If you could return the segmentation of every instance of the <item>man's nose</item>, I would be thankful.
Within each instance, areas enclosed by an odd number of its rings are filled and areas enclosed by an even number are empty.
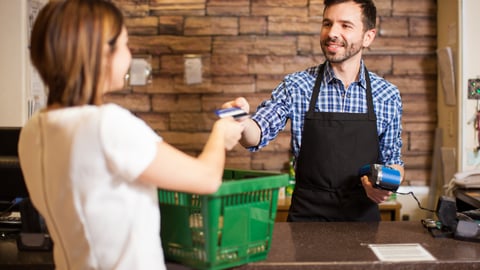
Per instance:
[[[341,29],[340,25],[336,24],[332,24],[330,28],[328,30],[328,36],[331,38],[335,38],[339,36],[341,31]]]

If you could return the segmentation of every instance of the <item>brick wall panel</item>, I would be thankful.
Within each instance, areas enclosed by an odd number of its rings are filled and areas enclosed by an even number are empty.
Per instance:
[[[367,53],[378,54],[382,53],[384,54],[407,55],[420,55],[429,54],[436,50],[436,38],[430,37],[412,37],[408,38],[402,37],[377,37],[367,50],[366,48]]]
[[[320,39],[319,35],[313,35],[307,36],[303,35],[299,35],[298,37],[297,35],[297,54],[300,55],[312,55],[316,57],[320,57],[324,59],[322,51],[320,44]]]
[[[197,53],[209,53],[211,50],[211,37],[191,37],[179,36],[164,35],[160,36],[129,36],[129,45],[133,51],[137,51],[156,55],[157,54],[165,54],[184,53],[188,54]]]
[[[252,0],[252,5],[264,6],[279,7],[277,6],[288,7],[304,7],[308,6],[309,1],[307,0]]]
[[[233,35],[238,35],[238,17],[211,17],[213,16],[205,17],[196,17],[190,16],[185,19],[184,34],[188,36],[195,36],[202,35],[200,36]]]
[[[134,112],[147,112],[151,110],[150,102],[150,98],[148,95],[138,94],[122,94],[113,93],[105,96],[105,102],[107,103],[111,102],[117,104],[130,110]]]
[[[281,61],[285,59],[281,57],[269,56],[251,56],[249,63],[249,73],[254,74],[269,74],[286,75],[285,65]]]
[[[225,15],[229,16],[230,15],[244,16],[250,14],[250,0],[209,0],[207,3],[207,15]]]
[[[160,70],[161,74],[176,75],[183,74],[185,69],[184,66],[184,55],[182,54],[176,54],[174,55],[163,55],[160,59]],[[202,68],[203,66],[203,60],[202,62]]]
[[[312,34],[310,35],[318,34],[321,27],[321,18],[313,17],[304,17],[282,16],[269,16],[268,23],[268,33],[272,35],[298,34]]]
[[[436,101],[426,101],[422,100],[416,101],[409,101],[405,99],[403,106],[403,121],[408,121],[431,122],[436,122]]]
[[[168,113],[181,111],[186,112],[200,112],[202,107],[201,100],[201,95],[184,95],[160,94],[158,95],[152,95],[152,110],[156,112],[164,112],[162,113],[168,112]]]
[[[227,152],[227,156],[225,164],[225,168],[250,170],[251,168],[250,163],[251,165],[251,159],[252,161],[251,155],[245,155],[247,154],[240,155],[236,154],[239,152]],[[242,151],[245,152],[245,150]]]
[[[252,15],[257,16],[275,16],[288,15],[296,17],[307,17],[308,15],[308,7],[282,7],[278,6],[276,7],[266,6],[256,5],[252,5],[251,12]]]
[[[174,80],[174,93],[183,93],[196,94],[200,94],[205,93],[203,94],[214,93],[218,93],[218,91],[214,89],[212,89],[211,79],[203,77],[202,82],[197,84],[192,84],[188,85],[185,83],[185,79],[183,75],[181,76],[175,76],[173,80]]]
[[[291,156],[287,153],[278,153],[266,151],[261,151],[252,155],[252,168],[256,170],[280,171],[285,171],[288,167],[288,161]]]
[[[184,17],[182,16],[160,16],[159,19],[159,34],[166,35],[180,35],[183,33]]]
[[[185,132],[169,131],[161,132],[161,135],[165,141],[183,151],[191,151],[198,152],[202,150],[206,141],[207,141],[210,132]]]
[[[161,57],[160,62],[160,67],[159,71],[162,76],[171,75],[183,75],[185,71],[185,54],[176,54],[174,55],[165,55]],[[211,58],[209,54],[200,54],[198,55],[201,59],[202,65],[202,75],[207,76],[212,73],[211,68]]]
[[[150,0],[150,11],[152,15],[205,15],[206,0]]]
[[[257,78],[257,83],[256,88],[257,86],[257,92],[265,92],[269,94],[270,94],[273,89],[279,84],[280,84],[284,77],[284,75],[283,74],[277,75],[267,75],[269,74],[264,75],[260,74]]]
[[[419,36],[436,37],[436,30],[437,32],[436,23],[436,17],[414,17],[409,19],[409,31],[411,36]]]
[[[377,9],[377,17],[386,17],[391,16],[393,11],[393,7],[392,0],[376,0],[374,1]]]
[[[404,121],[402,124],[403,128],[403,130],[408,131],[406,132],[412,131],[416,132],[421,131],[425,131],[434,132],[436,128],[436,123],[432,122],[408,122]]]
[[[427,167],[431,167],[430,166],[432,162],[432,156],[430,155],[413,155],[405,154],[407,155],[403,155],[404,162],[408,165],[408,169],[418,169]]]
[[[393,16],[426,16],[436,14],[436,1],[430,0],[392,0],[393,6]]]
[[[420,152],[424,151],[432,153],[433,149],[433,136],[432,132],[411,132],[409,144],[410,145],[409,150],[412,151],[420,151]]]
[[[400,75],[396,76],[385,76],[385,78],[398,87],[402,95],[413,94],[436,95],[437,80],[436,76],[417,75],[407,76]]]
[[[150,8],[149,4],[149,0],[138,0],[134,1],[130,0],[113,0],[113,1],[122,11],[125,16],[130,17],[144,17],[149,15]]]
[[[170,127],[172,131],[198,132],[200,131],[202,132],[211,130],[212,125],[217,118],[215,114],[211,113],[187,112],[174,112],[170,114]]]
[[[212,83],[214,84],[218,84],[222,85],[227,84],[255,84],[256,80],[255,76],[253,75],[227,75],[223,76],[216,76],[212,77]]]
[[[212,85],[211,92],[220,93],[239,93],[237,94],[254,93],[255,91],[255,84],[253,83],[236,83],[238,84],[233,83],[225,84],[227,83],[223,84],[216,84]]]
[[[244,75],[248,74],[248,58],[247,54],[221,54],[219,55],[213,55],[211,58],[211,71],[212,75]]]
[[[391,74],[392,73],[393,65],[392,63],[393,61],[391,56],[381,55],[368,55],[364,57],[365,64],[369,71],[371,71],[383,77],[387,74]]]
[[[414,56],[406,55],[408,56],[394,56],[393,61],[393,73],[396,75],[420,75],[418,74],[435,75],[437,72],[437,66],[436,55]]]
[[[125,23],[127,27],[129,30],[129,35],[156,35],[158,32],[158,17],[154,17],[150,16],[148,17],[144,17],[126,18]]]
[[[214,92],[229,94],[239,93],[237,94],[254,93],[255,91],[255,80],[254,76],[216,76],[212,78],[212,88],[218,89]]]
[[[428,168],[414,169],[406,169],[404,185],[419,186],[423,186],[429,182],[431,175],[431,169],[429,166]]]
[[[244,96],[249,100],[252,112],[264,100],[269,98],[272,90],[279,84],[287,73],[298,71],[323,62],[324,58],[319,43],[319,34],[324,0],[115,0],[125,14],[130,36],[129,44],[134,55],[150,55],[153,69],[153,83],[145,86],[127,86],[124,91],[106,96],[106,100],[126,107],[143,119],[169,143],[190,155],[198,155],[203,148],[216,117],[213,111],[227,101],[239,96]],[[425,184],[429,182],[434,131],[437,119],[436,104],[437,67],[436,62],[436,0],[376,0],[378,31],[376,39],[370,47],[364,50],[365,61],[368,68],[398,86],[404,103],[403,129],[403,152],[406,165],[406,184]],[[289,124],[276,140],[260,152],[250,153],[238,144],[227,156],[227,164],[234,168],[282,170],[289,158]],[[184,78],[184,54],[198,54],[202,62],[202,84],[186,85]]]
[[[310,18],[311,17],[321,17],[323,16],[324,2],[323,0],[310,0],[309,3],[309,10],[308,10]]]
[[[383,36],[387,37],[406,37],[409,35],[409,31],[408,18],[404,17],[384,17],[380,19],[380,22],[378,26],[378,34],[383,37]]]
[[[170,129],[169,123],[170,119],[169,115],[164,113],[159,113],[149,112],[147,113],[137,113],[137,116],[144,120],[150,127],[156,131],[166,131]]]
[[[264,55],[296,55],[296,38],[291,36],[279,37],[265,37],[243,36],[237,37],[215,37],[213,41],[213,54],[241,54]]]
[[[298,56],[289,59],[285,59],[284,64],[284,68],[287,74],[304,70],[311,67],[316,66],[324,62],[324,61],[323,57],[305,56]]]
[[[267,32],[267,17],[263,16],[247,17],[243,16],[239,18],[239,34],[246,35],[246,34],[250,34],[265,35]]]
[[[165,93],[171,93],[175,91],[174,88],[174,82],[172,77],[170,76],[153,76],[152,81],[152,83],[144,86],[134,86],[132,90],[136,93],[146,93],[150,94]]]

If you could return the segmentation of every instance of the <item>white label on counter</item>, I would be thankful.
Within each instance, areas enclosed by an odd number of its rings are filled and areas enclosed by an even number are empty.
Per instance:
[[[417,243],[413,243],[411,244],[370,244],[368,245],[372,250],[380,261],[398,262],[409,261],[434,261],[436,260],[424,247]]]

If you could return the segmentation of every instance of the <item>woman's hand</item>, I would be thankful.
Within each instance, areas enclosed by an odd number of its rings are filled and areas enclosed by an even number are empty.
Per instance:
[[[213,127],[214,132],[218,130],[223,133],[224,144],[226,150],[231,150],[238,142],[241,138],[242,133],[244,129],[244,125],[237,121],[232,117],[225,117],[227,118],[222,118],[216,121]]]

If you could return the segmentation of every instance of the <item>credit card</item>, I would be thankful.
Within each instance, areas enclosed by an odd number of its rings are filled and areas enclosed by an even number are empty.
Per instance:
[[[239,119],[240,118],[248,115],[246,112],[241,109],[236,107],[231,107],[233,108],[219,109],[215,111],[215,112],[218,117],[222,118],[231,116],[235,119]]]

